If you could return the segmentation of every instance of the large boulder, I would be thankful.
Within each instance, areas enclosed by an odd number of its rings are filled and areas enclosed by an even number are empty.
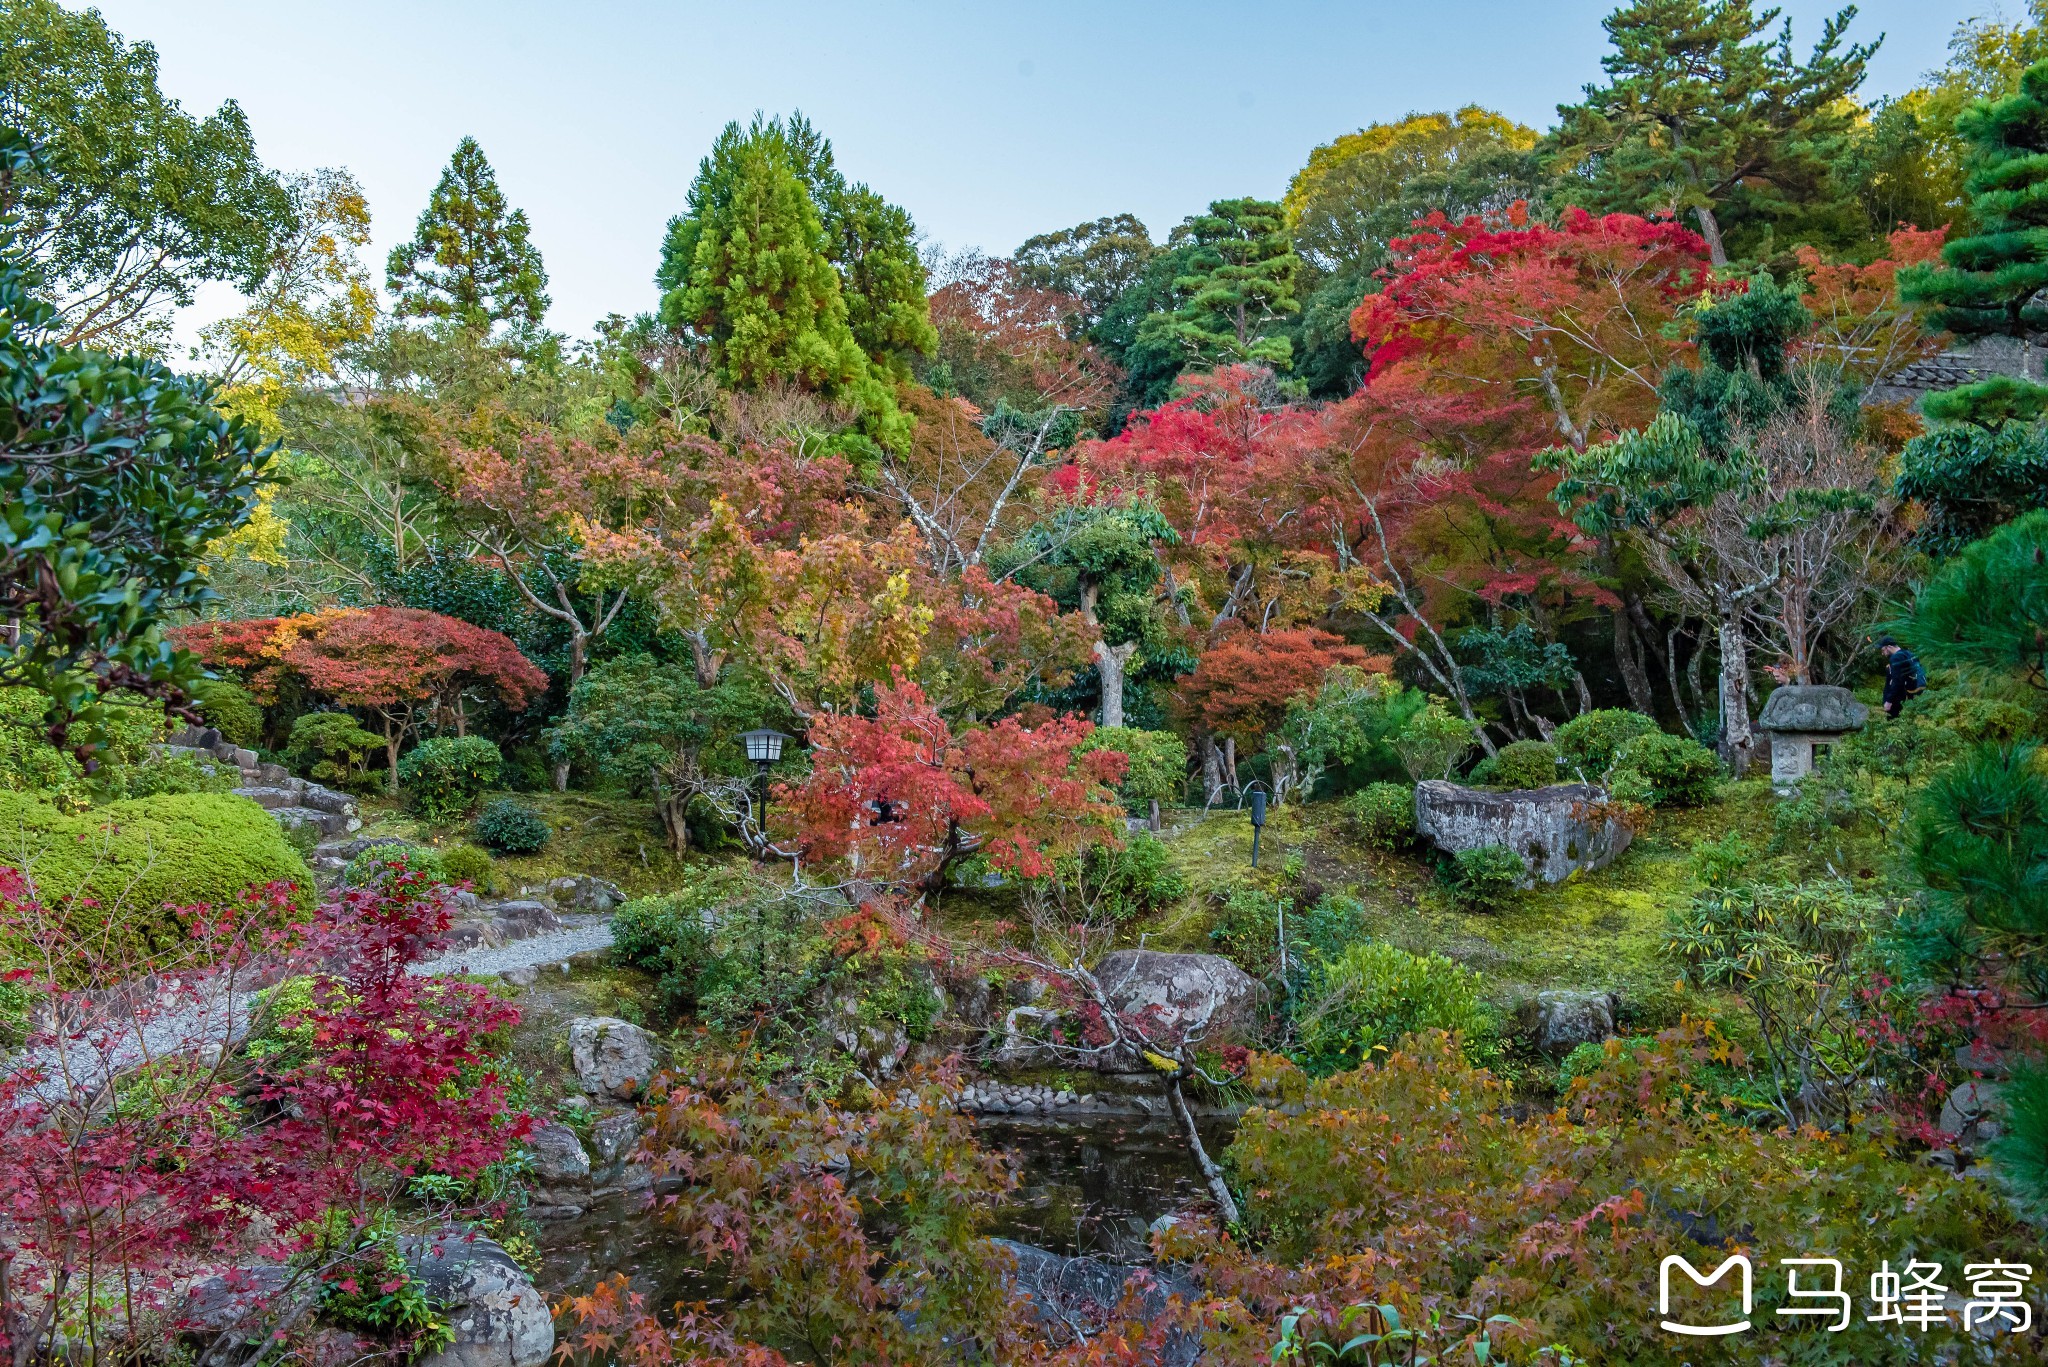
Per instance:
[[[569,1040],[572,1064],[586,1092],[594,1096],[609,1096],[622,1101],[632,1099],[643,1090],[658,1069],[657,1043],[648,1031],[620,1019],[605,1017],[578,1017],[569,1022]]]
[[[1529,1010],[1529,1032],[1537,1051],[1555,1057],[1562,1056],[1582,1044],[1603,1042],[1615,1035],[1616,998],[1609,992],[1550,990],[1538,993]]]
[[[590,1187],[590,1158],[574,1131],[559,1121],[550,1121],[545,1125],[538,1125],[526,1138],[526,1150],[532,1159],[532,1180],[551,1192],[564,1187]]]
[[[1120,1014],[1137,1019],[1155,1038],[1168,1043],[1197,1040],[1212,1044],[1247,1038],[1257,1030],[1264,993],[1259,983],[1231,961],[1214,955],[1158,952],[1149,950],[1119,950],[1106,956],[1091,970],[1111,1006]]]
[[[617,884],[598,877],[581,875],[556,878],[546,883],[546,892],[560,910],[575,912],[610,912],[627,900],[623,891]]]
[[[1424,781],[1415,785],[1417,831],[1446,853],[1489,846],[1507,846],[1523,856],[1530,874],[1524,885],[1532,887],[1535,879],[1558,883],[1578,871],[1602,868],[1630,844],[1631,830],[1604,810],[1606,793],[1591,785],[1575,784],[1506,792],[1485,791],[1443,781]]]
[[[493,1241],[455,1229],[438,1234],[402,1237],[401,1247],[413,1272],[433,1301],[443,1306],[455,1339],[449,1346],[418,1360],[418,1367],[543,1367],[554,1351],[555,1335],[547,1300],[506,1251]]]

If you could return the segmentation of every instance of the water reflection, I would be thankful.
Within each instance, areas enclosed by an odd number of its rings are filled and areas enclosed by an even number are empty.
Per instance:
[[[1003,1150],[1016,1166],[1020,1182],[1010,1201],[1000,1207],[989,1232],[1068,1255],[1089,1253],[1124,1262],[1141,1260],[1147,1253],[1148,1227],[1159,1216],[1200,1201],[1203,1186],[1181,1139],[1168,1123],[1133,1119],[1091,1118],[1086,1123],[990,1118],[976,1126],[983,1145]],[[542,1226],[540,1287],[551,1295],[581,1292],[614,1272],[623,1272],[653,1307],[716,1296],[716,1286],[643,1202],[630,1197],[599,1203],[580,1219]],[[1230,1140],[1230,1121],[1205,1123],[1204,1140],[1215,1154]]]

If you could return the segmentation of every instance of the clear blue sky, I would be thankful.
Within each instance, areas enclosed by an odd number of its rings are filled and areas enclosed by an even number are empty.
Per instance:
[[[1036,3],[739,3],[479,0],[100,0],[98,8],[119,32],[158,45],[164,88],[195,111],[241,100],[268,162],[286,169],[347,165],[365,184],[376,221],[376,263],[410,228],[459,137],[478,137],[513,205],[526,209],[551,277],[552,325],[580,335],[605,314],[650,308],[660,236],[716,131],[729,119],[802,108],[834,142],[842,170],[909,208],[923,232],[949,247],[1008,252],[1029,235],[1117,211],[1137,212],[1158,235],[1214,197],[1279,194],[1314,145],[1373,121],[1476,101],[1540,128],[1598,72],[1609,0],[1232,0],[1040,0]],[[1997,10],[1996,0],[1866,0],[1851,33],[1887,33],[1867,93],[1898,93],[1938,64],[1958,20]],[[1782,0],[1802,52],[1837,4]]]

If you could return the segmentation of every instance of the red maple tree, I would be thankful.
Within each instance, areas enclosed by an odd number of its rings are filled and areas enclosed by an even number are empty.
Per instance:
[[[875,716],[824,716],[811,729],[813,770],[807,782],[781,790],[780,801],[809,860],[842,862],[861,880],[936,891],[954,863],[981,852],[993,867],[1029,878],[1049,873],[1055,860],[1109,834],[1122,814],[1112,790],[1128,763],[1119,752],[1078,749],[1094,727],[1078,718],[1057,718],[1029,728],[1012,716],[990,726],[955,730],[913,683],[877,689]]]
[[[523,710],[547,688],[547,677],[505,635],[422,609],[374,607],[229,623],[200,623],[173,629],[178,645],[196,652],[209,667],[241,671],[262,696],[270,696],[285,679],[295,677],[326,700],[369,713],[382,723],[391,785],[395,792],[398,751],[425,718],[466,734],[469,704],[490,699],[515,712]]]
[[[414,975],[410,968],[443,945],[450,922],[446,889],[413,875],[335,895],[303,926],[290,884],[254,890],[235,906],[180,909],[190,937],[169,956],[131,963],[111,956],[120,940],[41,900],[19,871],[0,867],[0,938],[86,986],[60,988],[54,974],[10,973],[13,988],[29,997],[30,1036],[0,1078],[0,1134],[9,1176],[0,1186],[0,1341],[15,1362],[43,1361],[65,1335],[131,1338],[183,1325],[186,1289],[194,1277],[261,1259],[293,1268],[287,1283],[246,1289],[235,1323],[202,1328],[259,1340],[311,1312],[307,1282],[347,1262],[354,1239],[333,1244],[324,1221],[334,1213],[359,1230],[418,1173],[475,1177],[528,1131],[489,1043],[518,1021],[518,1011],[479,986]],[[270,1035],[285,1047],[256,1057],[231,1046],[248,1022],[252,987],[289,978],[310,984],[305,1005],[273,1010]]]

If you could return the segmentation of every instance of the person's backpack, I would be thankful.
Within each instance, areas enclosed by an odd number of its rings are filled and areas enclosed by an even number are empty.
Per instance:
[[[1928,681],[1926,671],[1915,655],[1907,651],[1908,660],[1911,667],[1911,678],[1909,684],[1909,692],[1917,693],[1925,689]]]

